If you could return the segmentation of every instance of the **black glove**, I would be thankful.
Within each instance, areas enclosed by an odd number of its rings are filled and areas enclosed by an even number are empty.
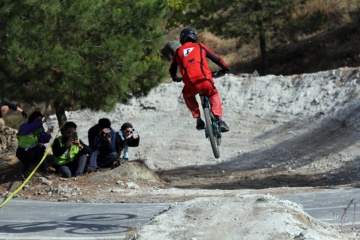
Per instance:
[[[230,68],[228,67],[224,68],[223,67],[222,71],[224,74],[230,72]]]
[[[172,78],[174,82],[181,82],[182,80],[182,78],[178,76],[175,76]]]
[[[24,111],[21,112],[21,113],[24,119],[25,117],[25,120],[28,116],[26,112]]]

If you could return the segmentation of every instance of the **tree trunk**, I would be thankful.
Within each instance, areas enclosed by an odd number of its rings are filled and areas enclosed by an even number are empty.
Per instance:
[[[267,55],[266,48],[265,31],[263,27],[263,23],[264,19],[261,17],[260,16],[257,20],[257,24],[259,29],[260,34],[259,38],[260,42],[261,56],[262,60],[262,64],[261,75],[263,76],[267,74]],[[255,11],[257,11],[261,12],[263,8],[262,2],[260,1],[256,1],[255,6]]]
[[[267,75],[267,67],[268,69],[267,63],[267,59],[266,42],[265,37],[263,33],[261,33],[259,38],[260,40],[260,45],[262,61],[262,67],[261,74],[262,76]]]
[[[63,104],[63,103],[56,101],[55,102],[55,106],[56,114],[58,121],[59,127],[63,125],[62,124],[67,120],[65,113],[65,108]]]

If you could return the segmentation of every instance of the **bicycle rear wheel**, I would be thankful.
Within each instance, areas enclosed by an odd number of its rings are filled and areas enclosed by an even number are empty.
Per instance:
[[[220,157],[220,153],[218,143],[218,138],[217,134],[214,134],[213,127],[213,125],[211,115],[209,108],[204,108],[205,121],[206,125],[206,129],[211,145],[215,158],[219,158]]]

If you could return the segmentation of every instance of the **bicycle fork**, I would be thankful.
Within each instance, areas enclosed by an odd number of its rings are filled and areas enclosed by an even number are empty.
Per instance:
[[[219,138],[221,138],[221,133],[219,127],[218,121],[213,115],[210,111],[211,118],[210,121],[212,125],[214,135],[215,135]],[[201,103],[203,108],[203,109],[208,108],[210,110],[210,105],[208,98],[204,95],[200,94]],[[205,137],[208,138],[209,136],[207,129],[205,127]]]

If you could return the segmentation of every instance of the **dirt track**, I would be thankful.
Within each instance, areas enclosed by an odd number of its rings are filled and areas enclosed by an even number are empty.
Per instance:
[[[213,157],[209,142],[202,131],[195,130],[195,122],[186,108],[181,95],[182,83],[163,84],[153,90],[147,97],[130,100],[128,104],[118,105],[113,113],[93,112],[86,110],[68,113],[68,120],[77,122],[79,137],[86,142],[88,129],[104,116],[110,118],[113,129],[118,130],[124,122],[131,122],[141,134],[140,147],[130,149],[130,162],[112,170],[106,169],[74,179],[63,179],[53,175],[48,181],[36,174],[16,197],[57,201],[102,202],[178,202],[139,230],[138,239],[210,239],[214,236],[237,239],[240,235],[252,239],[298,239],[356,239],[359,235],[355,229],[349,238],[331,226],[321,223],[304,213],[299,206],[260,194],[276,195],[283,193],[313,191],[324,191],[328,188],[358,187],[359,180],[360,130],[360,72],[358,68],[345,68],[320,73],[289,76],[241,77],[230,75],[216,80],[224,110],[223,118],[231,128],[230,132],[223,135],[220,160]],[[21,185],[18,164],[9,170],[2,169],[0,189],[4,198]],[[17,162],[3,160],[1,166],[8,166]],[[245,222],[236,221],[243,218]],[[214,206],[209,212],[209,206]]]
[[[208,190],[215,189],[249,191],[253,189],[263,192],[292,191],[308,191],[330,186],[335,187],[342,186],[353,187],[358,185],[359,128],[358,120],[359,98],[359,70],[355,68],[284,77],[270,76],[255,78],[239,78],[231,75],[216,80],[216,85],[220,93],[224,111],[224,118],[232,130],[222,136],[221,159],[215,159],[212,154],[210,145],[203,132],[195,130],[195,122],[186,108],[181,95],[182,83],[164,84],[155,89],[146,97],[139,99],[132,99],[128,104],[119,105],[113,113],[93,112],[86,110],[68,113],[68,119],[77,123],[80,138],[86,142],[88,130],[100,117],[110,117],[114,129],[118,130],[123,122],[130,121],[139,130],[141,137],[141,147],[130,149],[130,159],[144,161],[149,168],[141,168],[133,164],[131,174],[126,175],[107,170],[71,181],[82,190],[82,195],[69,197],[69,200],[89,201],[86,192],[93,196],[99,193],[99,199],[104,199],[109,195],[108,201],[117,201],[118,196],[112,200],[111,188],[124,188],[129,196],[122,196],[120,201],[166,201],[169,195],[156,194],[157,189],[177,187],[180,196],[185,189],[199,189]],[[45,193],[34,195],[33,191],[23,191],[21,197],[39,198],[56,201],[60,196],[48,196],[45,189],[49,187],[44,185],[38,188]],[[140,187],[135,190],[115,183],[120,180],[126,182],[130,180]],[[20,177],[10,178],[9,176],[2,180],[1,188],[5,191],[8,187],[8,183]],[[143,174],[154,171],[160,178],[141,180]],[[54,185],[64,182],[54,175],[52,179]],[[33,178],[32,184],[36,184],[37,179]],[[142,190],[137,198],[138,189]],[[190,194],[184,199],[191,199]],[[145,191],[149,196],[144,196]]]

